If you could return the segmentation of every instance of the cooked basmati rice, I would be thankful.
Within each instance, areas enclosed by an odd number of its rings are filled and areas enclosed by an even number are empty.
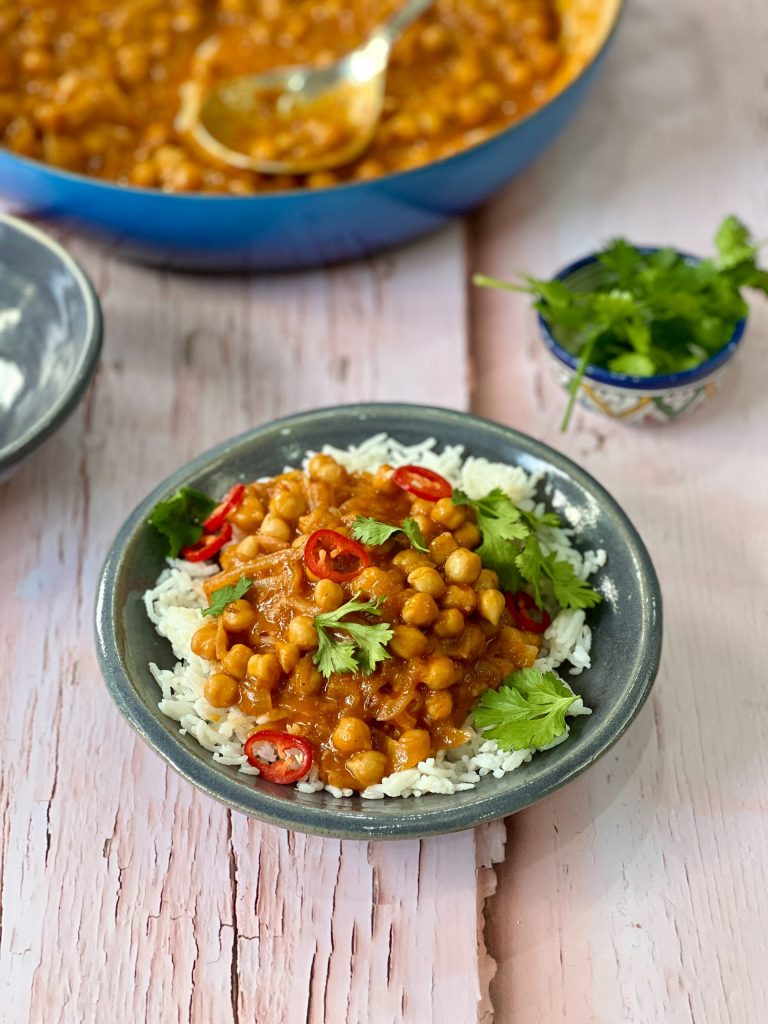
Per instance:
[[[202,585],[203,579],[219,570],[217,566],[170,559],[155,586],[144,594],[145,608],[159,635],[169,640],[177,662],[172,669],[161,669],[152,662],[149,667],[162,693],[159,710],[179,723],[179,733],[193,735],[217,763],[235,767],[244,774],[259,775],[258,770],[249,764],[242,747],[261,720],[243,713],[239,708],[215,709],[203,698],[204,683],[211,670],[210,663],[191,652],[191,637],[200,625],[200,610],[208,604]],[[534,499],[542,474],[527,474],[523,469],[470,456],[464,459],[462,446],[447,446],[438,452],[435,438],[408,447],[385,434],[379,434],[345,451],[326,445],[323,449],[351,472],[374,471],[385,462],[397,466],[416,463],[436,471],[473,498],[481,498],[494,488],[501,488],[519,507],[542,512],[545,506]],[[439,752],[415,767],[394,773],[359,794],[366,799],[421,797],[429,793],[451,794],[471,789],[487,774],[499,778],[531,759],[535,750],[505,751],[472,729],[473,735],[465,746]],[[590,666],[591,633],[583,610],[561,610],[543,635],[544,645],[534,667],[547,671],[569,663],[569,675],[577,675]],[[579,552],[571,543],[574,527],[544,529],[541,535],[543,549],[571,562],[580,578],[586,578],[606,563],[605,550]],[[337,798],[353,796],[353,791],[323,784],[314,765],[296,787],[302,794],[325,790]],[[570,716],[591,714],[580,698],[567,710]],[[567,730],[552,746],[567,739]]]

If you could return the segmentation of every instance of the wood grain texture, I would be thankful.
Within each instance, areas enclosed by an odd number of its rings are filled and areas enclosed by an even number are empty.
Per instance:
[[[94,587],[107,546],[126,514],[151,487],[192,455],[248,427],[292,411],[362,399],[434,401],[461,408],[468,404],[463,229],[459,225],[401,253],[324,273],[264,278],[201,278],[160,273],[114,261],[99,247],[65,235],[65,240],[92,275],[104,307],[106,330],[102,366],[85,402],[61,432],[0,489],[4,580],[0,634],[5,712],[2,725],[0,897],[0,1019],[9,1024],[100,1024],[105,1021],[297,1024],[301,1022],[427,1020],[440,1016],[473,1023],[488,1012],[488,985],[494,968],[485,956],[477,878],[503,856],[504,826],[390,847],[290,835],[233,814],[192,790],[139,742],[111,705],[99,675],[91,642]],[[436,289],[443,298],[439,305],[424,299]]]
[[[732,376],[708,406],[669,428],[631,428],[579,411],[567,436],[557,431],[564,402],[538,346],[534,319],[523,297],[476,291],[471,298],[475,346],[475,408],[549,442],[580,462],[613,493],[642,532],[660,574],[665,604],[665,643],[660,676],[648,706],[626,736],[599,765],[566,789],[508,821],[507,854],[489,910],[488,943],[499,964],[492,990],[498,1024],[528,1020],[580,1024],[753,1024],[766,1019],[768,879],[764,850],[768,841],[768,761],[764,739],[768,716],[764,648],[768,624],[767,460],[768,312],[764,298],[755,296],[748,334]],[[764,58],[768,41],[768,6],[752,0],[721,4],[633,2],[627,5],[625,24],[593,98],[559,144],[472,222],[472,267],[502,277],[522,267],[545,276],[618,233],[649,243],[672,243],[693,252],[709,252],[715,227],[726,211],[740,214],[761,238],[767,237],[768,91]]]
[[[768,14],[763,0],[733,0],[729,5],[632,0],[609,64],[590,102],[559,144],[465,228],[458,226],[395,254],[328,272],[260,278],[179,276],[119,263],[97,245],[63,236],[95,280],[106,314],[105,354],[94,387],[69,423],[0,490],[0,697],[0,1021],[4,1024],[100,1024],[104,1021],[199,1024],[449,1021],[454,1024],[758,1024],[766,1010],[766,756],[760,741],[768,724],[762,648],[768,623],[766,540],[766,304],[756,301],[745,349],[725,390],[689,421],[657,430],[625,428],[581,411],[566,438],[556,432],[563,401],[537,348],[534,321],[523,299],[465,289],[468,268],[504,276],[523,266],[545,275],[615,233],[706,251],[717,219],[731,209],[767,236],[768,92],[765,75]],[[91,637],[94,586],[108,543],[132,506],[180,462],[241,430],[289,412],[352,400],[403,399],[467,408],[472,381],[474,409],[540,437],[576,458],[614,493],[644,535],[659,570],[666,604],[666,643],[659,683],[638,721],[601,764],[560,793],[503,824],[419,843],[361,844],[290,835],[233,814],[200,796],[139,743],[111,705],[98,674]]]

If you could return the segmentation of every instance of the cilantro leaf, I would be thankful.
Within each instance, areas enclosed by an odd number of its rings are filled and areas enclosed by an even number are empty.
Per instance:
[[[369,517],[357,516],[351,528],[352,536],[359,541],[371,545],[382,544],[396,533],[401,532],[406,535],[415,549],[424,552],[428,550],[422,532],[414,518],[409,517],[404,520],[402,526],[397,526],[384,523]]]
[[[546,512],[541,515],[517,508],[503,491],[495,489],[482,499],[474,500],[458,489],[453,494],[454,503],[468,505],[474,509],[483,543],[476,550],[484,566],[497,572],[501,589],[512,592],[519,591],[523,579],[530,585],[538,608],[544,608],[548,597],[552,597],[561,607],[580,608],[592,607],[603,599],[586,581],[580,579],[569,562],[558,559],[554,551],[545,556],[536,531],[563,525],[556,512]]]
[[[515,568],[514,559],[515,550],[509,542],[524,540],[530,531],[520,512],[505,493],[497,488],[481,499],[470,499],[463,491],[456,489],[453,493],[454,505],[468,505],[474,509],[478,527],[482,537],[482,543],[476,550],[484,566],[496,572],[503,590],[517,590],[519,586],[519,576]]]
[[[218,615],[222,613],[230,603],[241,598],[251,587],[253,581],[245,577],[243,577],[234,584],[222,587],[214,591],[211,595],[209,608],[201,609],[202,616],[211,615]]]
[[[554,552],[545,555],[536,536],[532,533],[526,539],[522,549],[515,559],[515,563],[521,575],[530,585],[534,593],[534,598],[539,608],[544,606],[543,588],[545,581],[549,581],[555,601],[562,607],[581,609],[592,607],[599,603],[602,599],[601,595],[586,581],[578,577],[572,565],[567,561],[558,559]]]
[[[725,218],[718,228],[715,238],[715,244],[718,254],[717,263],[720,268],[727,269],[735,266],[745,261],[754,261],[759,249],[752,241],[749,230],[735,216],[731,215]]]
[[[403,522],[403,531],[411,542],[412,547],[418,551],[427,552],[428,550],[422,531],[415,519],[408,517]]]
[[[502,750],[515,750],[536,749],[549,745],[568,730],[565,720],[567,711],[578,698],[552,671],[544,673],[533,668],[516,671],[506,678],[498,690],[487,690],[475,706],[473,716],[475,725],[485,738],[495,740]]]
[[[155,506],[148,518],[149,524],[166,537],[169,544],[169,556],[176,557],[182,548],[195,543],[203,534],[203,523],[216,506],[216,502],[203,493],[189,487],[182,487],[169,498]]]
[[[353,673],[359,670],[355,655],[356,647],[353,642],[339,641],[328,635],[325,630],[318,629],[318,649],[313,659],[315,664],[326,679],[335,672],[344,673]]]
[[[381,600],[363,602],[355,597],[334,611],[320,614],[313,619],[319,642],[313,661],[326,679],[334,672],[355,672],[359,670],[367,675],[371,674],[378,663],[391,657],[385,646],[392,639],[393,631],[388,623],[367,624],[345,621],[347,616],[356,613],[381,614]],[[341,640],[328,631],[344,631],[352,640]]]

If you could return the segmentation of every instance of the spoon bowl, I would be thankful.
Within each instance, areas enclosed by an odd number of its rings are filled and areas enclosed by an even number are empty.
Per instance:
[[[410,23],[432,6],[435,0],[410,0],[388,21],[373,32],[362,45],[326,67],[298,65],[275,69],[262,74],[241,76],[207,87],[191,81],[182,88],[182,104],[176,127],[191,138],[206,153],[231,166],[267,174],[304,174],[331,169],[350,162],[362,153],[373,139],[382,111],[391,46]],[[218,44],[215,36],[198,48],[198,57],[205,61]]]

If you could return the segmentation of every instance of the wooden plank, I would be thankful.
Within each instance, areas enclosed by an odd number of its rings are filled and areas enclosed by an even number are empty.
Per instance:
[[[7,682],[0,792],[2,851],[0,855],[0,1016],[11,1022],[39,1021],[264,1022],[429,1020],[439,1014],[461,1022],[488,1016],[487,988],[493,969],[479,940],[489,865],[503,855],[504,827],[388,847],[291,835],[229,813],[182,782],[137,740],[109,703],[91,647],[94,588],[107,545],[127,513],[148,489],[192,455],[248,427],[296,410],[363,399],[433,401],[463,409],[467,403],[463,229],[459,225],[404,251],[327,272],[262,278],[177,276],[117,262],[93,244],[65,236],[96,282],[106,315],[103,363],[88,399],[59,434],[0,489],[3,529],[0,645]]]
[[[615,750],[578,782],[508,822],[508,853],[489,912],[488,943],[500,966],[492,988],[498,1021],[637,1022],[741,1022],[763,1020],[768,1002],[765,919],[768,908],[766,867],[768,759],[763,738],[766,723],[763,644],[768,616],[764,517],[768,502],[765,463],[768,311],[764,299],[756,298],[745,348],[723,392],[690,419],[665,428],[629,428],[581,411],[567,437],[557,431],[564,402],[537,343],[535,322],[525,298],[477,291],[471,301],[475,340],[475,408],[552,443],[585,466],[616,496],[642,532],[660,573],[666,606],[665,648],[661,672],[649,706]],[[709,252],[715,227],[725,212],[739,213],[762,239],[768,234],[765,206],[766,139],[764,54],[768,9],[753,0],[734,0],[727,12],[689,0],[671,6],[638,0],[628,6],[619,40],[595,95],[558,146],[474,221],[472,268],[503,277],[522,267],[545,276],[618,233],[647,243],[674,243],[693,252]]]

